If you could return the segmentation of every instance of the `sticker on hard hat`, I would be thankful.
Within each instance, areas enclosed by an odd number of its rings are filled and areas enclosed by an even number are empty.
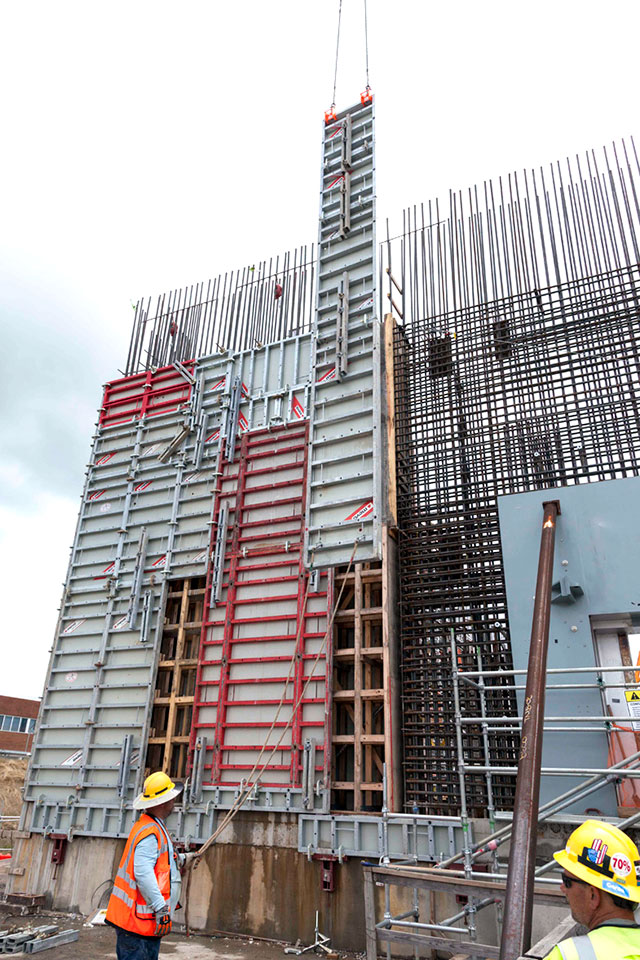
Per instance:
[[[632,865],[628,857],[623,854],[618,853],[611,856],[610,864],[615,874],[620,877],[626,877],[632,872]]]
[[[618,896],[629,899],[629,892],[623,885],[604,879],[602,881],[602,888],[606,891],[615,896]]]
[[[592,863],[599,866],[603,863],[608,847],[608,845],[603,843],[600,839],[594,839],[590,848],[586,850],[587,859]]]
[[[636,878],[636,879],[640,879],[640,860],[635,860],[634,863]]]

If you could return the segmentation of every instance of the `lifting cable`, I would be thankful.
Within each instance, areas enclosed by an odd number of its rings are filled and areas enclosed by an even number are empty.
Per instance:
[[[334,74],[333,94],[331,106],[331,110],[335,111],[336,101],[337,77],[339,55],[340,34],[341,24],[342,4],[343,0],[339,0],[338,20]],[[364,4],[364,26],[365,58],[366,90],[370,91],[369,72],[369,57],[368,34],[368,19],[367,0],[363,0]]]
[[[340,39],[341,14],[342,10],[342,0],[339,0],[338,24],[337,33],[336,51],[334,75],[333,97],[331,110],[334,110],[336,105],[337,70],[338,70],[339,43]]]
[[[365,55],[366,77],[366,91],[370,90],[369,75],[369,59],[368,36],[367,2],[367,0],[364,0],[364,22],[365,44]]]
[[[189,936],[189,920],[188,915],[189,897],[192,869],[198,864],[199,860],[233,819],[262,778],[294,720],[295,715],[305,696],[310,683],[315,679],[314,674],[319,661],[325,650],[332,631],[335,616],[340,604],[354,560],[359,540],[356,538],[339,594],[329,618],[326,631],[313,663],[311,671],[298,698],[292,706],[290,718],[286,723],[277,742],[252,783],[251,781],[267,748],[269,738],[276,725],[287,694],[288,688],[298,656],[297,650],[305,620],[303,615],[299,627],[294,651],[280,702],[257,759],[247,778],[247,784],[241,791],[222,821],[211,835],[197,851],[198,857],[188,861],[186,871],[185,894],[185,923],[186,935]],[[302,608],[304,614],[311,580],[308,576]]]

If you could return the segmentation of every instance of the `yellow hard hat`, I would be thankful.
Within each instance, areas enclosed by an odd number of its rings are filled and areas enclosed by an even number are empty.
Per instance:
[[[172,781],[168,775],[161,771],[156,771],[148,776],[145,781],[143,791],[134,801],[133,805],[134,809],[146,809],[163,803],[179,795],[184,786],[182,782],[178,781]]]
[[[640,872],[640,854],[637,847],[627,835],[617,828],[604,822],[595,820],[587,820],[570,835],[564,850],[554,854],[555,860],[572,874],[592,885],[598,887],[612,895],[636,902],[640,902],[639,876]]]

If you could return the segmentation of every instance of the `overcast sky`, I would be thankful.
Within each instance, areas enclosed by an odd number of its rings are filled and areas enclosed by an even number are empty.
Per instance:
[[[332,98],[338,0],[245,0],[241,3],[181,1],[0,0],[0,313],[3,335],[1,352],[0,579],[3,600],[1,693],[35,698],[41,695],[101,388],[125,362],[136,299],[203,279],[316,240],[321,119]],[[633,134],[637,110],[638,2],[535,2],[369,0],[370,76],[376,98],[378,215],[399,226],[402,208],[509,171],[535,165]],[[363,0],[344,0],[337,102],[340,109],[356,101],[365,84]]]

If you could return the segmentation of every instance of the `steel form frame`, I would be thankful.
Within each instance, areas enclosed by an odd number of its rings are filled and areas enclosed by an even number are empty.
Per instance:
[[[105,396],[137,417],[97,425],[50,665],[44,702],[34,739],[34,749],[27,781],[27,804],[22,822],[41,832],[53,824],[90,835],[118,835],[126,817],[115,798],[116,776],[121,779],[121,747],[110,732],[133,737],[126,796],[139,789],[144,770],[138,759],[150,718],[151,699],[139,693],[153,689],[168,578],[205,575],[213,490],[221,441],[227,427],[233,379],[239,375],[243,385],[239,412],[249,429],[298,422],[308,408],[311,349],[308,334],[237,355],[222,354],[203,358],[192,368],[190,398],[184,402],[184,373],[176,368],[146,373],[143,378],[127,378],[122,391],[116,390],[117,380],[107,384]],[[124,623],[135,573],[135,552],[146,521],[148,540],[141,589],[153,601],[143,628],[140,619],[133,631]],[[77,715],[83,716],[93,692],[97,697],[97,722],[91,725],[87,770],[97,769],[98,781],[78,780],[77,767],[58,767],[62,759],[79,751]],[[144,413],[141,404],[148,389],[140,384],[174,376],[175,397],[182,399],[181,408],[150,413],[148,399]],[[300,791],[258,788],[246,805],[251,808],[303,809]],[[115,703],[112,683],[77,683],[67,688],[62,678],[74,672],[81,676],[97,671],[96,660],[118,680]],[[228,807],[234,802],[235,788],[217,788],[207,794],[205,805]],[[183,442],[165,464],[156,459],[186,423],[192,425]],[[136,710],[136,718],[113,722],[109,711]],[[122,542],[120,566],[113,561],[112,544]],[[153,495],[150,522],[145,502]],[[131,670],[139,672],[139,683],[127,676]],[[171,379],[162,380],[162,389],[172,386]],[[109,614],[109,628],[105,628],[105,609]],[[123,503],[131,505],[123,514]]]
[[[224,754],[243,750],[258,753],[264,744],[230,744],[225,734],[229,727],[251,731],[271,728],[271,720],[228,723],[227,714],[230,705],[238,712],[243,705],[229,692],[238,685],[256,681],[249,678],[238,680],[230,676],[234,667],[254,662],[266,671],[268,664],[291,663],[291,654],[280,655],[268,650],[270,644],[295,641],[293,656],[295,668],[289,678],[262,675],[262,683],[291,686],[292,694],[282,702],[285,708],[298,704],[292,716],[275,724],[276,732],[291,721],[291,746],[281,745],[279,751],[290,753],[289,778],[263,784],[267,787],[301,787],[302,772],[301,758],[309,731],[321,727],[323,740],[314,747],[323,752],[323,764],[318,768],[324,785],[327,780],[327,713],[326,650],[319,656],[325,665],[317,677],[324,687],[323,698],[302,697],[306,662],[315,661],[317,654],[306,652],[307,641],[323,642],[332,596],[332,577],[323,573],[324,589],[308,589],[309,573],[305,568],[302,553],[307,465],[308,421],[294,425],[243,434],[237,464],[227,462],[222,454],[215,500],[205,602],[206,615],[202,628],[191,750],[212,729],[214,742],[202,741],[204,750],[212,753],[211,762],[201,761],[200,771],[211,770],[210,777],[198,775],[202,784],[221,786],[238,785],[242,779],[225,779],[224,770],[251,771],[253,763],[223,763]],[[214,588],[216,545],[221,533],[225,538],[221,598],[215,601]],[[237,617],[238,607],[265,604],[271,610],[274,604],[289,604],[292,612],[279,611],[265,616]],[[295,632],[270,634],[268,626],[259,638],[236,636],[236,632],[265,622],[280,630],[286,621],[295,625]],[[265,645],[265,654],[250,658],[234,656],[234,646],[247,642],[254,647],[259,641]],[[238,591],[268,585],[269,594],[253,600],[239,599]],[[322,718],[310,721],[303,716],[309,704],[322,704]],[[292,512],[269,519],[254,518],[268,510],[281,505]],[[251,701],[245,706],[277,708],[279,697]],[[229,534],[221,527],[220,518],[224,503],[233,519]],[[306,628],[307,619],[321,617],[325,630],[309,632]],[[280,584],[296,581],[295,593],[277,594]],[[247,480],[262,474],[272,482],[247,487]],[[297,571],[284,577],[272,576],[284,567]],[[206,688],[216,688],[218,697],[211,700],[206,699]],[[219,677],[207,680],[208,668],[219,668]],[[212,640],[211,631],[222,626],[222,638]],[[265,768],[284,773],[283,764],[270,764]],[[212,658],[207,649],[219,647],[219,657]],[[215,707],[215,720],[202,718]],[[317,601],[315,610],[307,609],[311,600]],[[248,571],[252,572],[249,581],[241,578]],[[254,467],[264,460],[267,468]],[[266,500],[254,499],[258,491]],[[277,480],[280,471],[286,479]],[[324,598],[320,611],[317,602]]]
[[[308,566],[319,568],[349,563],[354,541],[358,540],[357,560],[380,559],[383,500],[381,382],[381,324],[376,316],[377,294],[375,203],[374,109],[372,100],[338,113],[335,120],[324,127],[319,212],[317,303],[313,336],[312,381],[310,405],[310,466],[307,497],[308,521],[305,537],[305,560]]]
[[[195,312],[159,308],[161,346],[173,363],[130,375],[106,385],[59,617],[43,707],[34,738],[34,751],[28,775],[23,824],[36,831],[67,830],[70,835],[118,836],[127,828],[129,797],[140,789],[145,766],[140,762],[153,705],[150,696],[159,661],[163,614],[171,579],[203,575],[211,564],[208,525],[214,526],[215,496],[225,448],[231,451],[237,434],[246,449],[248,432],[309,420],[309,468],[301,500],[305,500],[304,549],[297,561],[320,569],[348,561],[357,538],[360,560],[379,558],[382,509],[380,324],[376,318],[375,177],[372,103],[345,110],[324,137],[316,313],[313,335],[304,332],[233,355],[227,351],[196,359],[184,355],[195,334],[202,337]],[[324,737],[323,779],[311,798],[304,768],[306,718],[295,717],[288,783],[255,788],[246,805],[254,809],[326,809],[329,768],[329,681],[322,699]],[[238,796],[233,783],[201,787],[202,804],[188,797],[177,814],[181,828],[195,828]],[[141,310],[130,348],[140,361],[147,315]],[[305,654],[300,651],[293,677],[294,699],[303,691]],[[268,336],[281,336],[291,328],[292,312],[283,326],[272,309]],[[296,591],[296,621],[304,618],[303,576]],[[305,259],[290,275],[310,271],[313,290],[315,265]],[[302,292],[290,301],[300,315]],[[85,733],[79,742],[77,734],[79,717]],[[108,683],[109,674],[127,682]],[[329,602],[332,579],[326,575]]]

